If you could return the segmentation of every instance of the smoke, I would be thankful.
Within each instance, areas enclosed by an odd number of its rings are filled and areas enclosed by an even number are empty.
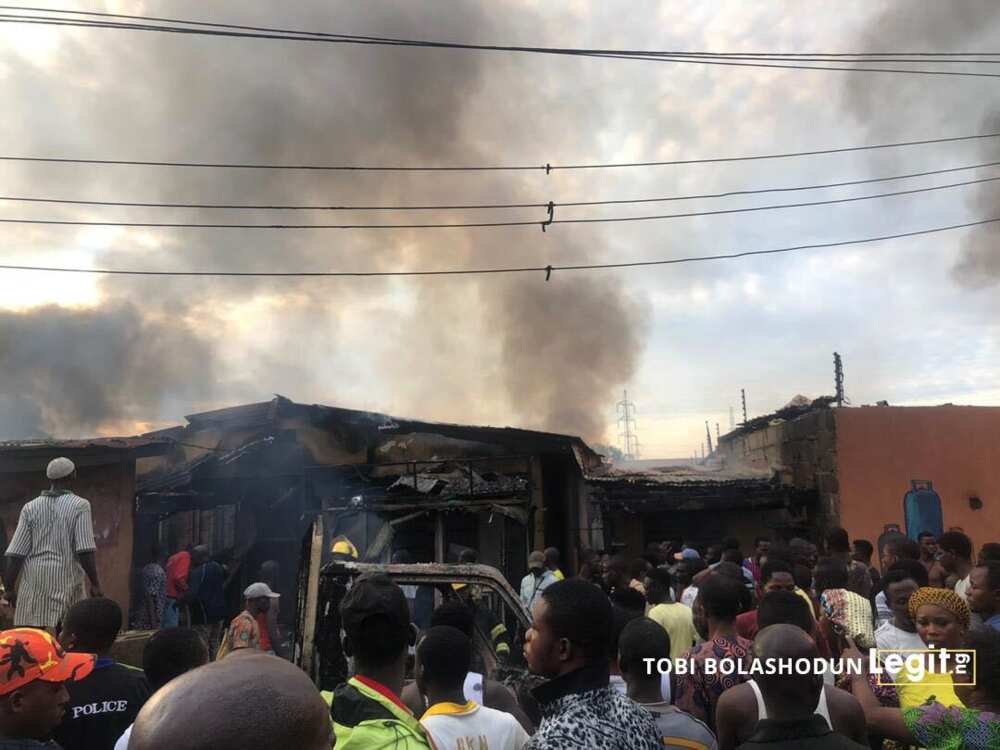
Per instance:
[[[540,416],[539,425],[596,439],[602,434],[601,400],[621,384],[622,371],[633,368],[637,351],[641,351],[644,317],[642,308],[627,301],[615,281],[591,277],[567,279],[548,284],[540,279],[527,284],[507,283],[503,294],[490,310],[497,328],[509,333],[503,337],[504,384],[512,400],[520,399],[523,409]]]
[[[178,419],[191,404],[218,406],[279,391],[302,400],[356,399],[362,382],[374,376],[383,394],[368,394],[375,404],[415,416],[473,422],[514,418],[522,425],[601,437],[605,407],[616,389],[634,373],[645,337],[644,305],[628,298],[617,278],[558,274],[552,279],[495,276],[413,281],[332,281],[109,278],[99,281],[100,306],[32,308],[0,318],[0,417],[9,436],[98,432],[131,421]],[[509,58],[403,48],[372,48],[81,31],[60,33],[57,54],[44,65],[20,65],[7,82],[27,121],[0,125],[0,139],[25,154],[116,154],[125,158],[279,163],[434,164],[528,162],[537,153],[533,123],[515,104],[537,95],[534,64]],[[538,228],[385,232],[173,230],[126,231],[105,239],[94,266],[159,269],[326,270],[481,267],[585,261],[605,244],[600,230],[542,232]],[[358,203],[509,202],[539,193],[538,176],[351,174],[6,165],[0,177],[27,194],[175,202]],[[295,5],[295,26],[456,39],[511,38],[503,18],[476,4],[410,4],[346,3],[335,10],[319,1]],[[166,213],[123,209],[89,210],[34,207],[37,217],[126,220],[245,221],[254,213],[195,210]],[[455,221],[476,219],[473,213],[288,213],[262,216],[260,222]],[[73,242],[66,229],[20,229],[16,240],[38,251]],[[282,20],[234,2],[213,5],[213,17],[265,24]],[[566,143],[586,142],[589,124],[603,115],[591,102],[581,102],[573,131],[562,134]],[[168,15],[206,17],[199,4],[183,4]],[[543,219],[544,212],[519,211],[509,217]],[[5,215],[27,215],[23,205]]]
[[[892,75],[859,74],[849,76],[845,96],[849,109],[879,137],[900,127],[900,114],[917,108],[922,114],[908,123],[915,128],[925,127],[927,132],[963,134],[997,132],[1000,127],[1000,98],[997,94],[995,79],[910,77]],[[963,0],[959,2],[915,4],[897,0],[870,24],[861,46],[861,51],[923,51],[972,52],[993,50],[1000,41],[1000,4],[992,0]],[[965,232],[959,257],[952,269],[952,275],[958,283],[971,288],[980,288],[1000,283],[1000,225],[989,224]],[[1000,190],[995,183],[985,183],[967,191],[971,220],[1000,217]],[[964,163],[996,161],[997,140],[986,139],[952,149]],[[996,67],[987,65],[973,69],[994,73]],[[937,152],[946,152],[949,147],[934,147]]]
[[[210,349],[186,327],[174,321],[159,321],[143,315],[135,305],[115,304],[93,309],[77,309],[48,305],[24,313],[0,311],[0,369],[4,374],[3,392],[0,396],[0,439],[31,437],[77,437],[116,428],[123,422],[143,422],[167,405],[175,407],[208,394],[215,377]],[[172,404],[160,403],[167,398]]]

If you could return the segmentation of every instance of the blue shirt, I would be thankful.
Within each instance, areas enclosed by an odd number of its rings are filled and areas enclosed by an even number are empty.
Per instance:
[[[1000,612],[986,621],[984,625],[991,628],[995,630],[1000,630]]]

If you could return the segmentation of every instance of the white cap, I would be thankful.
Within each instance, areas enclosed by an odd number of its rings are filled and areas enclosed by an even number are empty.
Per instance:
[[[46,473],[49,480],[58,480],[71,475],[77,469],[72,461],[64,457],[58,457],[49,462]]]
[[[256,582],[247,587],[244,593],[244,599],[273,598],[280,598],[280,594],[273,592],[267,584],[262,582]]]

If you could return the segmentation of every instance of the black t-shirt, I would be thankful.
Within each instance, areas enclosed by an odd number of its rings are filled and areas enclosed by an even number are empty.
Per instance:
[[[142,671],[118,664],[107,658],[101,658],[90,675],[78,682],[65,684],[70,698],[62,723],[53,734],[53,738],[65,750],[112,750],[118,739],[133,722],[150,694],[149,686]]]

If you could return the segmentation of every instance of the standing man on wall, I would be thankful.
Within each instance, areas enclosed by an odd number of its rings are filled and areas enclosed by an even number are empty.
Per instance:
[[[5,601],[15,605],[15,627],[42,627],[54,635],[55,628],[72,605],[86,597],[84,574],[90,579],[90,596],[101,597],[101,593],[96,564],[96,546],[89,502],[73,493],[67,485],[75,477],[76,467],[67,457],[52,459],[47,468],[47,477],[51,482],[50,488],[22,507],[16,531],[6,552],[7,562],[4,578],[6,590]],[[22,570],[24,575],[15,601],[13,593]]]

